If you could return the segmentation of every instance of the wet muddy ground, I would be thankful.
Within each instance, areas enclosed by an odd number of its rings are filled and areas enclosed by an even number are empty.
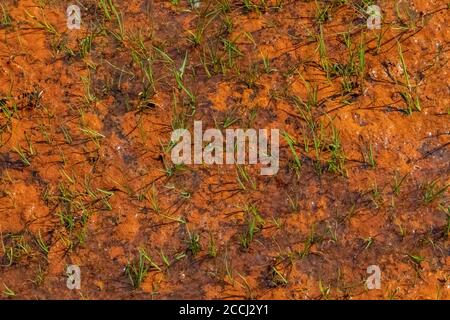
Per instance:
[[[195,1],[129,0],[83,0],[71,2],[55,0],[1,0],[0,12],[0,292],[4,299],[450,299],[450,201],[449,194],[450,160],[449,3],[437,0],[369,1],[207,0]],[[204,128],[274,128],[280,130],[280,169],[274,176],[260,176],[258,165],[174,165],[171,160],[171,131],[181,128],[192,130],[194,121],[202,120]],[[379,5],[383,21],[380,29],[367,29],[367,5]],[[71,3],[81,7],[81,29],[68,29],[66,10]],[[67,288],[66,267],[78,264],[81,272],[81,290]],[[370,290],[366,284],[368,266],[379,266],[381,273],[380,289]]]

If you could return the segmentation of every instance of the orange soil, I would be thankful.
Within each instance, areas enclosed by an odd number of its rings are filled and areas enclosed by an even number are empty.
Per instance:
[[[269,9],[265,12],[245,12],[241,1],[233,1],[228,16],[234,24],[231,32],[224,31],[224,16],[218,15],[206,26],[200,46],[188,41],[189,33],[211,18],[216,1],[202,1],[200,9],[192,11],[185,0],[174,6],[168,1],[135,0],[114,2],[124,15],[125,39],[121,42],[108,33],[100,33],[94,38],[91,51],[83,58],[79,53],[79,42],[103,23],[118,33],[117,23],[105,20],[94,0],[83,1],[81,30],[67,30],[65,14],[67,1],[45,1],[43,9],[33,0],[4,1],[13,23],[0,29],[0,97],[8,108],[18,108],[12,119],[0,114],[0,230],[3,244],[0,248],[0,290],[8,286],[19,299],[73,298],[172,299],[178,298],[335,299],[449,299],[450,257],[448,226],[449,204],[448,190],[427,205],[423,200],[425,184],[437,178],[439,187],[449,183],[450,155],[449,11],[445,1],[400,1],[401,17],[396,16],[394,1],[378,1],[383,13],[383,29],[370,31],[365,28],[365,16],[350,5],[332,6],[329,19],[322,24],[329,61],[345,63],[349,56],[341,34],[349,31],[354,47],[364,42],[366,71],[361,86],[345,96],[342,92],[342,77],[328,77],[321,67],[317,40],[316,5],[314,1],[285,1],[281,10]],[[292,169],[293,156],[285,140],[281,138],[280,169],[276,176],[260,176],[258,167],[246,166],[255,186],[248,185],[244,191],[237,182],[236,166],[192,165],[169,176],[163,170],[172,163],[160,146],[168,143],[176,114],[184,114],[188,129],[196,119],[212,129],[231,116],[238,120],[230,127],[277,128],[293,137],[303,164],[298,174]],[[345,157],[345,171],[334,173],[327,169],[332,154],[327,147],[316,164],[313,146],[307,123],[289,97],[296,96],[306,102],[308,91],[305,81],[318,87],[318,102],[311,113],[315,122],[322,123],[325,144],[331,144],[332,128],[338,133]],[[142,99],[145,76],[130,54],[139,33],[153,60],[155,87],[146,101]],[[229,62],[221,39],[235,41],[241,53],[235,57],[234,66],[208,75],[201,61],[209,58],[209,46],[219,50],[227,67]],[[144,248],[161,270],[150,269],[140,288],[134,289],[124,270],[128,263],[136,261],[139,248]],[[396,40],[401,44],[412,86],[421,102],[421,110],[408,115],[401,94],[405,77]],[[171,66],[152,46],[163,49],[179,69],[187,52],[188,64],[182,81],[196,96],[195,115],[185,93],[177,87]],[[252,203],[265,222],[246,249],[239,242],[248,229],[245,210]],[[71,263],[81,266],[82,286],[80,291],[66,289],[65,267]],[[382,271],[381,290],[366,290],[364,282],[368,265],[379,265]],[[188,233],[200,235],[201,251],[194,256],[187,248]],[[395,177],[407,175],[398,196],[391,189]],[[75,221],[72,229],[61,221],[61,212],[72,212]],[[44,20],[56,27],[57,34],[52,34],[36,25]],[[86,87],[80,77],[86,78],[96,99],[86,101]],[[218,255],[208,255],[209,239],[214,239]],[[370,147],[375,155],[375,169],[366,163]],[[271,72],[264,72],[262,57],[269,57]],[[31,165],[26,165],[16,150],[24,151]],[[93,138],[83,128],[99,132],[103,137]],[[39,238],[48,245],[48,253],[38,245]],[[160,210],[155,210],[151,197],[157,197]],[[317,171],[317,163],[324,169],[321,175]],[[412,256],[424,258],[419,264]],[[71,205],[63,199],[73,197]],[[13,260],[7,253],[14,249]],[[318,1],[323,6],[332,1]],[[164,264],[163,254],[171,265]]]

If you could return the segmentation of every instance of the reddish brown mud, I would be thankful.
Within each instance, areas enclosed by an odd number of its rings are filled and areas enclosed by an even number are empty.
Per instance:
[[[445,299],[449,299],[450,159],[449,4],[439,0],[383,1],[229,1],[203,0],[197,9],[185,0],[77,1],[81,8],[81,30],[68,30],[66,20],[68,1],[44,0],[2,0],[0,11],[0,289],[3,299]],[[280,130],[280,169],[274,176],[260,176],[260,165],[199,165],[175,166],[170,159],[170,134],[176,128],[193,128],[193,122],[202,120],[204,128],[272,128]],[[367,30],[365,9],[368,3],[379,5],[383,16],[381,29]],[[65,271],[68,264],[81,266],[81,290],[68,290]],[[367,268],[373,264],[381,268],[381,289],[367,289]]]

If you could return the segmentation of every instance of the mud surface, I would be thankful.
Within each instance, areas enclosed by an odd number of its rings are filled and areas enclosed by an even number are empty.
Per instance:
[[[2,0],[0,11],[0,291],[4,299],[364,299],[449,299],[450,159],[449,5],[444,1],[226,1],[200,1],[198,8],[194,2],[146,0],[113,1],[76,0],[81,9],[81,30],[68,30],[66,20],[67,1]],[[170,156],[170,134],[176,127],[192,129],[194,120],[203,120],[203,128],[280,128],[280,169],[275,176],[261,176],[256,165],[173,165]],[[368,30],[366,8],[370,3],[380,6],[383,17],[381,29]],[[67,289],[66,266],[81,266],[81,290]],[[381,267],[381,289],[367,290],[368,266]]]

